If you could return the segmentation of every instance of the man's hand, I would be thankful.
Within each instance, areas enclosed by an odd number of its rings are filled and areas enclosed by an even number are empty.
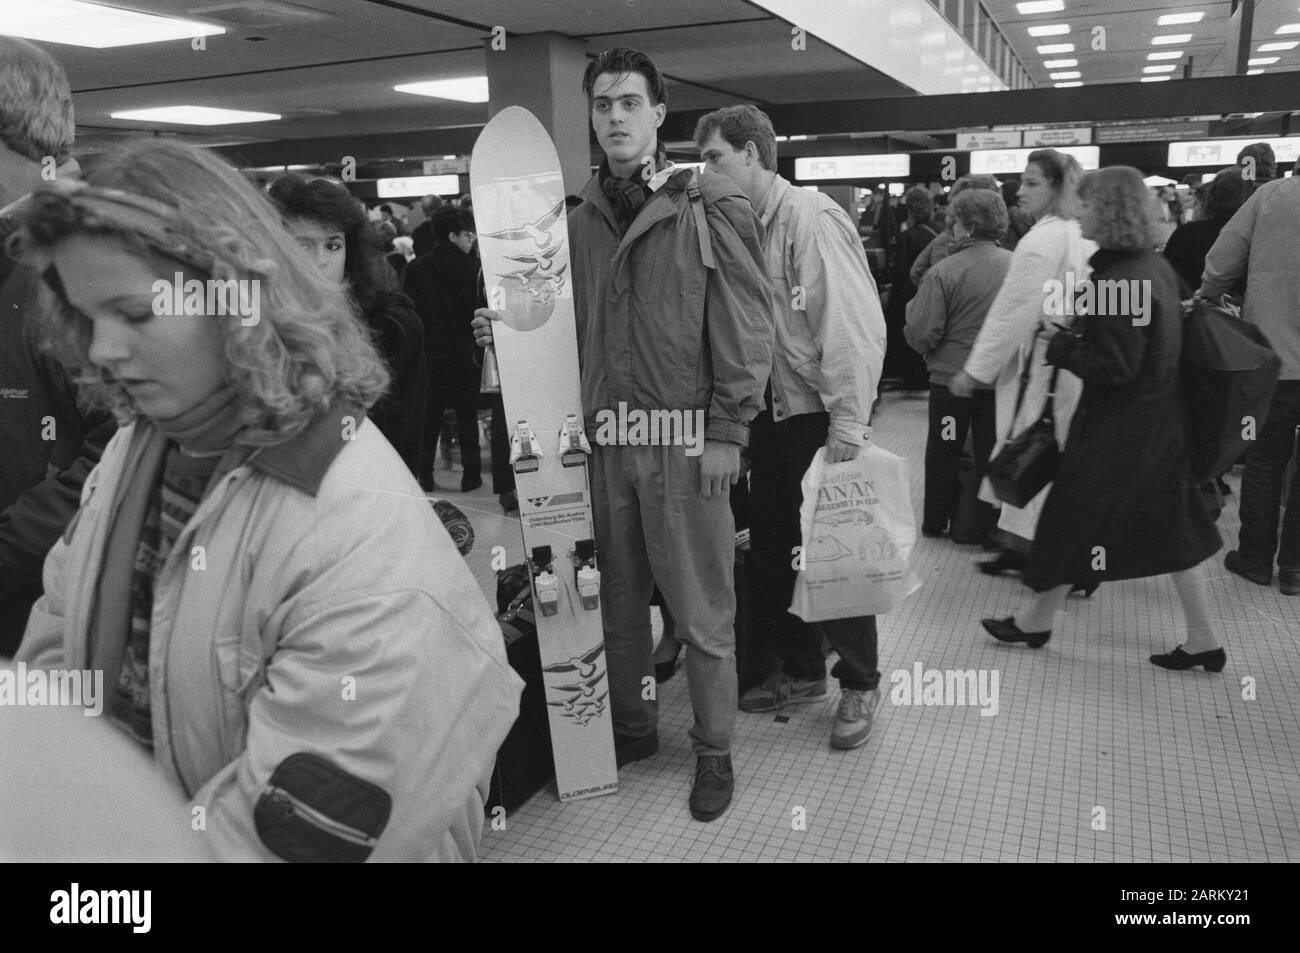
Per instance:
[[[476,344],[481,347],[493,346],[494,341],[491,322],[501,320],[501,313],[485,308],[479,308],[474,312],[475,316],[471,324]]]
[[[851,461],[856,459],[861,449],[859,445],[846,442],[830,437],[827,441],[825,448],[825,458],[827,463],[835,463]]]
[[[740,447],[736,444],[720,441],[706,439],[701,462],[701,492],[706,499],[718,495],[729,494],[731,486],[738,482],[740,471]]]
[[[973,396],[974,390],[981,383],[974,378],[962,370],[951,378],[947,388],[955,397],[968,398]]]

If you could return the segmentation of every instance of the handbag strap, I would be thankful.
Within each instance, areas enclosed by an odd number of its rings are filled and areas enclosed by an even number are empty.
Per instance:
[[[1029,351],[1025,358],[1020,379],[1016,404],[1009,425],[1006,441],[1010,441],[1014,433],[1015,423],[1019,416],[1027,386],[1030,378],[1031,366],[1035,344],[1031,344]],[[1054,399],[1056,385],[1060,368],[1054,366],[1048,387],[1048,392],[1041,420],[1050,423],[1054,422]]]

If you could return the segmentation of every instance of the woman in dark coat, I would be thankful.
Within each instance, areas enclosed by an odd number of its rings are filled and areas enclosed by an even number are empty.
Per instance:
[[[475,308],[479,305],[482,280],[473,217],[468,211],[445,205],[434,212],[430,221],[436,243],[433,250],[409,263],[402,284],[424,326],[424,346],[431,379],[426,412],[428,430],[418,476],[425,490],[435,490],[434,475],[437,443],[445,410],[450,407],[456,415],[462,468],[461,492],[469,492],[482,485],[480,444],[477,412],[480,399],[481,351],[475,344],[471,328]],[[499,494],[511,488],[496,488]]]
[[[908,344],[905,337],[906,307],[915,295],[916,289],[909,277],[909,273],[918,256],[938,234],[932,223],[934,203],[925,187],[915,186],[904,195],[904,202],[908,211],[909,226],[899,238],[885,313],[887,337],[883,376],[901,379],[901,389],[911,391],[929,389],[929,374],[924,359]]]
[[[1056,478],[1041,513],[1024,579],[1040,595],[1028,609],[1006,619],[986,619],[981,623],[994,638],[1041,647],[1051,635],[1050,624],[1073,586],[1172,573],[1189,629],[1185,643],[1170,653],[1150,656],[1154,664],[1178,670],[1202,665],[1209,671],[1221,671],[1227,658],[1209,624],[1206,563],[1223,543],[1189,470],[1187,430],[1180,380],[1183,321],[1178,278],[1164,257],[1153,251],[1159,214],[1138,170],[1119,165],[1088,174],[1081,184],[1083,235],[1098,242],[1092,274],[1076,301],[1076,327],[1055,334],[1047,350],[1047,361],[1076,375],[1085,383]],[[1129,300],[1111,292],[1122,288]]]

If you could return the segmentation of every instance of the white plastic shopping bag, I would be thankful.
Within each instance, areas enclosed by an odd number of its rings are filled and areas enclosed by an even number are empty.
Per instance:
[[[852,462],[826,463],[824,449],[819,449],[802,481],[803,501],[801,516],[803,548],[790,612],[809,622],[886,613],[922,585],[909,568],[910,553],[915,540],[915,525],[909,490],[906,460],[869,443]]]

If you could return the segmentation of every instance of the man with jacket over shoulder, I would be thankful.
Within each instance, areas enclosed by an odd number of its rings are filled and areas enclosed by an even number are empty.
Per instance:
[[[739,705],[745,711],[760,712],[823,699],[827,696],[826,669],[820,641],[824,635],[841,657],[831,674],[840,681],[841,697],[829,743],[838,750],[854,749],[866,743],[880,702],[876,619],[872,615],[810,624],[788,612],[797,573],[792,566],[792,549],[800,544],[801,479],[820,447],[830,463],[854,460],[870,438],[869,419],[883,365],[886,331],[881,305],[857,232],[847,214],[827,196],[794,187],[776,172],[776,138],[770,119],[752,104],[722,108],[699,119],[694,138],[708,167],[732,178],[751,201],[764,227],[767,268],[775,286],[776,326],[769,392],[771,405],[756,416],[750,430],[750,507],[763,518],[751,521],[751,550],[768,614],[775,623],[776,648],[784,669],[744,694]]]
[[[568,217],[584,413],[593,449],[590,474],[598,558],[602,574],[601,601],[618,765],[658,752],[653,650],[648,603],[656,583],[686,648],[685,668],[695,719],[690,735],[697,762],[689,809],[696,820],[712,821],[729,807],[734,787],[731,747],[737,703],[735,656],[734,525],[728,496],[740,473],[740,449],[748,444],[750,422],[760,410],[771,358],[772,294],[763,263],[762,227],[745,195],[727,178],[678,169],[664,160],[656,134],[666,115],[664,80],[652,61],[639,51],[619,48],[603,52],[590,63],[583,80],[597,139],[606,156]],[[703,419],[703,431],[650,445],[628,436],[608,439],[600,428],[621,411],[680,412],[680,421]],[[475,323],[479,344],[491,344],[490,311],[482,309]]]

